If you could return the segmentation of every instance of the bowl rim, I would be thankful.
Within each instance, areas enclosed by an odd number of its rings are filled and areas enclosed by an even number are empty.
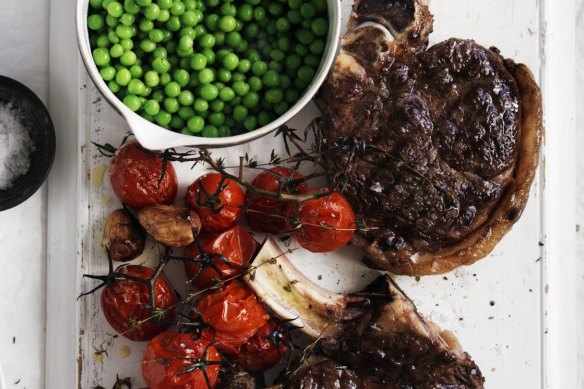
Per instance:
[[[125,119],[136,138],[145,147],[151,149],[162,149],[174,147],[192,147],[219,148],[247,143],[269,134],[284,125],[310,103],[322,84],[325,80],[334,61],[339,43],[341,28],[341,0],[327,0],[328,9],[329,29],[324,52],[316,74],[306,90],[299,100],[282,115],[275,120],[262,127],[250,132],[222,138],[208,138],[178,133],[148,121],[124,105],[109,88],[101,76],[93,60],[89,39],[89,30],[87,26],[87,14],[89,10],[89,0],[77,0],[76,9],[76,29],[78,46],[82,60],[89,75],[94,84],[110,105]]]
[[[9,77],[0,75],[0,85],[4,85],[13,90],[21,92],[22,97],[31,101],[33,105],[37,107],[46,115],[47,123],[43,131],[47,141],[47,148],[48,158],[42,166],[43,172],[32,181],[32,185],[25,186],[18,195],[7,200],[3,200],[0,204],[0,212],[13,208],[23,203],[31,197],[40,189],[47,179],[52,167],[55,158],[56,150],[56,137],[54,125],[47,108],[37,95],[32,90],[22,83]]]

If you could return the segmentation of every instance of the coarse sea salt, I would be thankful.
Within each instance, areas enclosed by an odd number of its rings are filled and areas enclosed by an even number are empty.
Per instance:
[[[0,103],[0,190],[6,190],[12,187],[17,178],[27,173],[30,167],[30,158],[31,154],[34,150],[34,144],[30,136],[30,132],[25,126],[23,120],[22,112],[11,103]]]

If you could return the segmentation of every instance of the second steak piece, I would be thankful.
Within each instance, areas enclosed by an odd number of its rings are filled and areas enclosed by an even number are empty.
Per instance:
[[[398,274],[419,275],[443,273],[461,265],[468,265],[487,255],[519,218],[525,206],[538,162],[542,130],[542,105],[540,91],[527,67],[502,57],[496,49],[488,49],[470,40],[451,39],[427,49],[433,20],[427,6],[419,0],[356,0],[340,54],[322,91],[325,120],[321,136],[322,148],[340,150],[325,154],[328,167],[333,171],[346,172],[349,182],[346,193],[357,215],[369,229],[355,234],[353,242],[362,249],[375,266]]]

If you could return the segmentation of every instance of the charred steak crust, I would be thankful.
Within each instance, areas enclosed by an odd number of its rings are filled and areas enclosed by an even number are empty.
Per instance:
[[[470,40],[450,39],[427,49],[427,41],[432,28],[432,18],[427,7],[417,0],[356,0],[348,32],[343,39],[341,52],[322,91],[325,113],[330,120],[322,129],[321,140],[325,148],[349,140],[367,145],[367,151],[333,153],[325,161],[331,170],[346,172],[349,182],[346,193],[357,214],[370,229],[355,234],[353,243],[362,248],[375,266],[398,274],[419,275],[444,273],[458,266],[471,264],[487,255],[518,219],[525,206],[538,162],[542,131],[542,104],[540,91],[527,67],[502,57],[496,48],[488,49]]]

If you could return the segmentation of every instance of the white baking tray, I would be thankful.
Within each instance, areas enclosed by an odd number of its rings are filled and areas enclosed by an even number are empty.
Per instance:
[[[435,0],[430,7],[436,17],[432,42],[451,37],[472,38],[483,44],[496,46],[507,56],[529,65],[539,79],[544,91],[547,133],[540,171],[533,186],[529,203],[522,218],[488,258],[470,267],[462,268],[444,276],[415,278],[398,277],[397,281],[414,300],[421,311],[437,323],[454,331],[464,347],[474,358],[486,377],[486,387],[492,389],[576,388],[576,342],[574,321],[575,297],[573,196],[574,98],[574,29],[571,23],[574,6],[572,1],[494,0],[487,2],[472,0]],[[140,358],[144,345],[117,339],[106,355],[96,356],[95,351],[112,331],[104,320],[99,308],[99,294],[76,302],[77,296],[93,284],[81,279],[83,273],[100,273],[106,270],[106,260],[101,244],[103,221],[109,211],[119,206],[106,177],[101,181],[108,159],[99,155],[90,142],[118,144],[128,126],[104,101],[92,85],[79,59],[74,34],[74,0],[51,2],[51,43],[50,108],[58,134],[57,158],[49,181],[47,333],[47,367],[46,388],[90,388],[100,385],[111,388],[117,374],[134,378],[135,387],[140,387]],[[360,255],[351,247],[338,253],[326,255],[295,255],[295,260],[310,278],[335,291],[354,291],[374,275],[359,264]],[[281,149],[279,141],[269,135],[250,144],[212,152],[236,165],[238,156],[246,153],[264,159],[271,148]],[[178,203],[185,188],[201,171],[178,165],[181,188]],[[313,107],[305,110],[289,124],[302,129],[316,113]],[[352,1],[346,0],[343,4],[345,19]],[[152,258],[157,253],[147,250],[146,258]],[[180,277],[180,266],[175,266],[176,277]]]

